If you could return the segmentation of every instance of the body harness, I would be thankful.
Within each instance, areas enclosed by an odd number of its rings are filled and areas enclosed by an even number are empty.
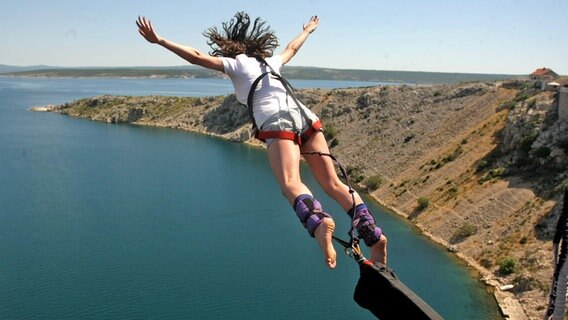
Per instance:
[[[295,95],[295,91],[291,84],[271,67],[262,57],[257,57],[257,60],[267,66],[270,71],[266,71],[256,78],[252,84],[247,99],[247,106],[252,124],[253,133],[256,138],[264,142],[268,139],[272,139],[276,138],[281,139],[291,140],[300,145],[308,141],[311,136],[322,129],[321,121],[313,122],[306,114]],[[298,128],[294,120],[292,121],[293,131],[261,131],[256,122],[253,113],[253,97],[259,83],[266,75],[269,75],[281,82],[289,96],[291,97],[298,108],[302,116],[306,121],[308,125],[308,129],[302,132],[302,128]]]

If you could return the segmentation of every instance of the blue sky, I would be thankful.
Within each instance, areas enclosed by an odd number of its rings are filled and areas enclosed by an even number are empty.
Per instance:
[[[229,19],[238,11],[245,11],[253,17],[259,16],[268,21],[284,46],[300,32],[303,23],[315,14],[321,18],[320,27],[313,33],[290,65],[353,69],[526,74],[540,67],[549,67],[558,73],[568,76],[568,0],[472,0],[468,1],[416,0],[397,1],[369,0],[341,1],[337,0],[239,1],[139,0],[135,1],[115,0],[84,1],[80,0],[2,0],[0,15],[0,64],[23,66],[40,64],[58,66],[158,66],[184,65],[184,61],[158,46],[148,44],[138,35],[134,20],[140,14],[151,19],[157,32],[173,41],[189,45],[205,52],[209,50],[202,32],[206,29]]]

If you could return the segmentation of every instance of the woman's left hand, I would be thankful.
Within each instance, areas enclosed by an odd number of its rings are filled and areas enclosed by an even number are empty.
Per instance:
[[[307,31],[307,32],[311,33],[316,30],[316,29],[319,24],[319,18],[316,16],[312,16],[309,22],[308,23],[303,25],[303,30]]]

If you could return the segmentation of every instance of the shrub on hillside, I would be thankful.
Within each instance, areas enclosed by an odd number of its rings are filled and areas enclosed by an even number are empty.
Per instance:
[[[450,240],[450,242],[454,244],[460,242],[464,240],[468,237],[471,236],[477,232],[477,227],[472,224],[468,222],[466,222],[456,230],[452,236]]]
[[[362,171],[360,167],[358,166],[349,165],[345,168],[349,177],[351,182],[356,183],[358,183],[364,180],[364,176],[362,175]]]
[[[421,197],[417,199],[418,204],[418,208],[417,209],[421,211],[427,208],[429,205],[430,200],[428,198],[424,197]]]
[[[377,175],[373,175],[365,180],[365,185],[367,190],[370,191],[374,191],[378,189],[379,188],[383,181],[381,177]]]
[[[506,171],[506,169],[502,167],[498,167],[490,170],[483,175],[479,180],[479,183],[482,184],[485,182],[496,179],[498,179],[505,175]]]
[[[331,124],[327,124],[324,131],[324,136],[328,142],[334,139],[337,135],[337,129]]]
[[[499,273],[503,275],[508,275],[514,273],[518,270],[517,260],[514,258],[510,257],[500,260],[499,263]]]

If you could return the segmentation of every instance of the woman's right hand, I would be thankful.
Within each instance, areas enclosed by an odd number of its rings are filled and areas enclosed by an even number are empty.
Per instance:
[[[160,41],[160,37],[157,35],[153,29],[151,22],[144,17],[139,16],[136,22],[138,29],[139,32],[148,42],[153,43],[157,43]]]

